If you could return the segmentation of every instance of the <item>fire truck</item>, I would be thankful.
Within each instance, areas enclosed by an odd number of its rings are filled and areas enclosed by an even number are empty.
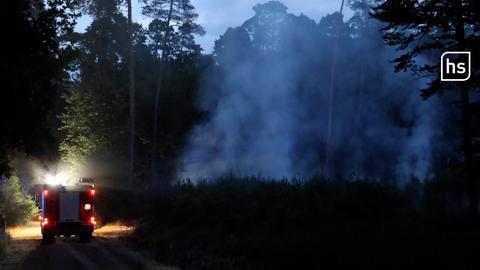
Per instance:
[[[90,242],[96,223],[94,212],[94,206],[95,186],[89,181],[80,181],[78,184],[70,186],[54,185],[44,185],[41,197],[41,216],[40,220],[42,237],[43,243],[47,244],[54,243],[56,236],[62,236],[67,237],[74,236],[78,236],[81,242]]]

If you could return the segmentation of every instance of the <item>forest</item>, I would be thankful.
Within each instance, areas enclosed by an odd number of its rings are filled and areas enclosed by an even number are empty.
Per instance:
[[[208,52],[197,40],[207,33],[191,0],[138,0],[142,21],[132,20],[132,0],[20,0],[7,2],[2,59],[0,102],[0,222],[12,226],[24,223],[33,215],[32,188],[50,174],[67,174],[72,182],[80,177],[94,178],[99,191],[97,214],[104,223],[120,221],[135,225],[135,231],[125,241],[139,250],[149,250],[158,261],[185,269],[305,269],[362,265],[377,268],[453,266],[458,269],[477,269],[475,244],[480,240],[478,190],[480,140],[480,2],[472,0],[345,0],[338,1],[338,11],[317,18],[291,13],[287,5],[275,0],[254,4],[252,16],[237,25],[228,25]],[[470,51],[470,79],[460,82],[441,81],[443,54],[449,51]],[[0,230],[0,258],[10,240]],[[76,27],[81,17],[90,19],[83,32]]]

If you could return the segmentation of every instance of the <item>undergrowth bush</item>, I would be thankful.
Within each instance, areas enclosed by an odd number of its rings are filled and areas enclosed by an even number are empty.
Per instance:
[[[0,178],[0,214],[4,215],[6,225],[11,227],[25,223],[29,221],[38,211],[34,201],[22,191],[22,189],[18,177],[14,176],[8,178]]]

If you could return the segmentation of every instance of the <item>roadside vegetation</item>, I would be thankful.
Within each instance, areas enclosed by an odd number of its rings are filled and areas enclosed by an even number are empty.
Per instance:
[[[0,215],[2,215],[4,219],[5,225],[11,227],[16,226],[28,222],[38,210],[33,200],[23,191],[19,181],[19,178],[15,176],[11,176],[10,178],[4,178],[0,179]]]
[[[153,196],[147,200],[144,217],[131,239],[136,245],[154,251],[158,260],[187,269],[307,269],[314,266],[334,266],[411,267],[423,264],[430,265],[434,260],[437,265],[473,265],[475,256],[469,246],[480,240],[480,232],[468,227],[468,216],[462,203],[465,198],[452,196],[448,189],[456,179],[439,179],[423,184],[414,180],[401,188],[373,181],[326,181],[319,177],[306,180],[276,181],[260,177],[238,178],[231,176],[212,182],[204,182],[194,185],[187,181],[175,185],[171,191],[160,196]]]
[[[5,232],[6,226],[13,227],[28,222],[37,211],[35,204],[32,199],[27,196],[22,190],[18,177],[12,176],[9,178],[0,178],[0,258],[5,256],[8,244],[10,240],[9,235]]]
[[[5,256],[9,239],[8,235],[5,232],[1,231],[0,232],[0,258],[3,258]]]

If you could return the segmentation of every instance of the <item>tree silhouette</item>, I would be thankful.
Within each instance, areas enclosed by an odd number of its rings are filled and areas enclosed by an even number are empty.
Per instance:
[[[104,1],[93,2],[94,7],[90,7],[89,10],[94,10],[92,23],[87,28],[85,33],[71,35],[70,38],[77,49],[77,56],[74,72],[78,74],[73,80],[67,83],[68,89],[62,96],[66,104],[65,109],[59,117],[61,121],[61,130],[63,138],[60,144],[60,149],[63,159],[72,165],[77,172],[84,165],[87,160],[95,154],[109,152],[124,157],[127,151],[118,147],[126,145],[128,141],[127,137],[128,97],[128,65],[126,61],[128,57],[128,49],[125,45],[128,41],[127,29],[129,21],[120,13],[119,6],[103,5]],[[138,25],[133,29],[138,31]]]
[[[132,10],[132,4],[131,0],[127,0],[128,18],[128,25],[127,29],[128,33],[128,53],[129,93],[129,129],[128,154],[129,158],[128,163],[128,171],[129,181],[132,185],[132,183],[134,176],[134,165],[135,143],[135,90],[134,67],[134,56],[133,33]]]
[[[151,178],[156,180],[157,162],[157,150],[159,108],[160,90],[164,79],[166,70],[165,66],[169,60],[174,59],[183,55],[200,52],[200,48],[194,41],[194,34],[204,35],[204,31],[202,27],[195,22],[198,16],[194,11],[194,7],[189,0],[142,0],[143,4],[142,13],[147,16],[153,19],[149,26],[149,35],[151,39],[151,45],[153,52],[157,55],[159,62],[159,68],[155,98],[155,102],[153,116],[153,126],[151,156]]]
[[[67,44],[60,48],[59,37],[72,32],[76,15],[75,11],[76,1],[68,1],[51,0],[47,1],[35,0],[20,0],[18,1],[7,1],[3,7],[7,14],[1,18],[2,24],[6,26],[3,35],[12,39],[4,43],[1,68],[2,86],[0,93],[0,113],[2,117],[0,124],[0,175],[10,174],[9,162],[14,151],[24,151],[29,154],[44,156],[51,149],[54,142],[49,129],[45,124],[47,115],[54,105],[56,95],[66,77],[64,70],[70,59],[72,48]]]
[[[428,76],[431,80],[427,88],[423,90],[422,95],[426,98],[434,94],[450,89],[459,89],[461,96],[463,136],[463,147],[466,178],[468,182],[469,208],[473,217],[478,219],[478,212],[477,177],[473,159],[472,138],[470,115],[470,96],[469,92],[479,88],[478,79],[480,75],[479,71],[480,40],[477,35],[480,28],[478,19],[480,15],[480,5],[478,1],[468,0],[458,0],[422,1],[412,0],[400,1],[388,0],[373,8],[372,16],[388,24],[384,28],[384,40],[388,45],[397,46],[397,50],[405,52],[394,60],[397,72],[409,70]],[[472,71],[473,78],[467,82],[453,83],[440,82],[440,64],[439,57],[442,52],[451,51],[466,51],[471,51],[474,56]],[[434,62],[418,60],[426,55],[436,55]]]

